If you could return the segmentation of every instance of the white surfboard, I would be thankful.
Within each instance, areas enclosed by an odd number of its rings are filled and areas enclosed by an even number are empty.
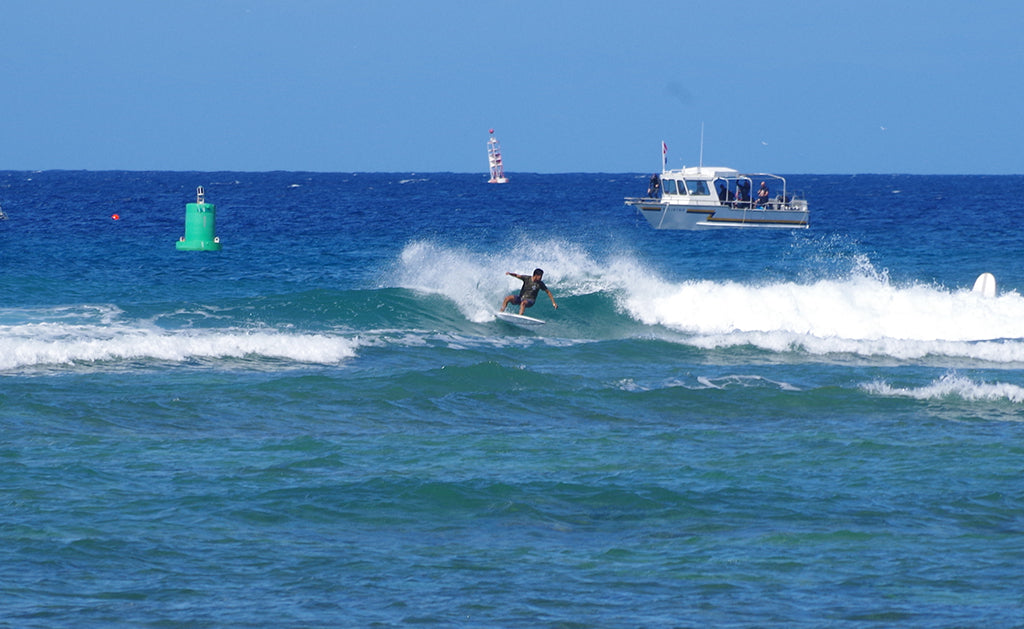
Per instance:
[[[495,316],[500,320],[504,321],[513,325],[524,328],[532,328],[545,324],[545,321],[538,319],[532,317],[505,312],[497,312]]]
[[[985,297],[995,297],[996,293],[996,280],[992,274],[985,272],[978,276],[973,288],[973,292],[980,294]]]

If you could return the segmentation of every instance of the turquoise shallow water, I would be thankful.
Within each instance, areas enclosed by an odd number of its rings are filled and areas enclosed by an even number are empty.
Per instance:
[[[1024,554],[1024,489],[1021,483],[1024,328],[1020,235],[1012,228],[1020,177],[793,176],[812,206],[812,229],[799,232],[655,232],[620,202],[646,185],[646,175],[519,175],[508,186],[489,186],[477,175],[413,174],[0,172],[0,203],[11,218],[0,224],[0,431],[0,621],[11,626],[698,626],[1019,626]],[[525,272],[540,264],[561,308],[542,301],[530,312],[549,321],[539,333],[495,322],[492,311],[513,286],[504,271]],[[217,207],[220,253],[179,253],[173,248],[197,184]],[[987,301],[969,292],[975,276],[994,272],[1000,295]]]

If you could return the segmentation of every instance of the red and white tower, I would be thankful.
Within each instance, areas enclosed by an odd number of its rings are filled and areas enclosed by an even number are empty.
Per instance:
[[[500,145],[494,135],[494,130],[490,129],[490,137],[487,144],[490,170],[490,176],[489,183],[507,183],[508,179],[504,175]]]

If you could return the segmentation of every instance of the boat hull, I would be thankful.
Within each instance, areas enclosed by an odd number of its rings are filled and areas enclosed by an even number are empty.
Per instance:
[[[805,229],[809,227],[809,211],[804,207],[796,207],[790,206],[783,209],[751,207],[733,207],[726,205],[707,205],[669,203],[659,199],[647,198],[626,199],[626,204],[635,207],[655,229],[674,230],[694,230],[728,228],[756,228]]]

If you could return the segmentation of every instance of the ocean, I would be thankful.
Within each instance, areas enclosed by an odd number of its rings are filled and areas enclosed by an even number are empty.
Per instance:
[[[1024,231],[1024,176],[796,175],[786,180],[810,202],[810,230],[655,231],[622,200],[645,192],[649,174],[511,174],[508,185],[488,185],[483,174],[403,173],[3,171],[0,179],[0,358],[0,625],[15,627],[709,627],[1021,627],[1024,611]],[[537,266],[560,308],[543,296],[527,313],[548,323],[525,331],[494,319],[503,297]],[[219,253],[175,250],[198,185],[215,208]],[[970,291],[984,271],[996,276],[998,295],[988,299]]]

